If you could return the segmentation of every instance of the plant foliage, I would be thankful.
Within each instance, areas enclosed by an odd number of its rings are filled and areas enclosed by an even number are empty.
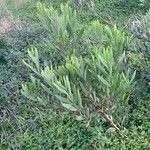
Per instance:
[[[26,84],[22,85],[22,93],[27,97],[32,100],[37,101],[46,106],[50,100],[54,105],[58,106],[62,106],[68,110],[74,112],[77,118],[81,120],[85,118],[89,120],[99,113],[115,128],[119,131],[119,124],[123,125],[128,115],[128,102],[131,90],[134,85],[134,79],[136,72],[133,73],[128,67],[125,62],[126,55],[123,48],[124,48],[125,38],[124,33],[121,33],[115,26],[111,29],[110,27],[100,24],[99,21],[93,21],[91,25],[87,26],[83,33],[83,39],[88,45],[87,49],[89,49],[87,55],[82,55],[84,54],[79,52],[80,56],[76,55],[72,50],[69,55],[65,58],[65,63],[61,65],[55,66],[48,66],[43,69],[40,66],[38,53],[37,49],[32,48],[27,51],[32,61],[32,64],[27,64],[25,61],[24,63],[36,74],[31,76],[31,82]],[[58,43],[66,39],[63,35],[67,32],[67,24],[70,24],[71,31],[68,32],[68,37],[76,36],[76,30],[71,27],[71,22],[74,22],[74,27],[76,27],[77,20],[72,19],[76,14],[75,12],[71,13],[71,8],[66,4],[61,6],[61,10],[63,13],[61,17],[58,17],[58,12],[51,7],[47,9],[44,7],[46,13],[49,19],[49,23],[46,21],[48,29],[53,37],[57,36]],[[38,7],[43,8],[42,4],[38,2]],[[85,43],[80,43],[80,47],[84,46]],[[75,47],[79,43],[74,41]],[[53,22],[54,18],[59,20],[54,21]],[[59,22],[63,22],[61,26]],[[71,14],[71,18],[68,16]],[[61,27],[64,25],[65,28]],[[44,16],[42,19],[46,17]]]

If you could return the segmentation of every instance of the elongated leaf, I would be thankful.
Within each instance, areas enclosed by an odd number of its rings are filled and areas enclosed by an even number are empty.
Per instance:
[[[109,83],[102,77],[98,75],[99,76],[97,76],[100,81],[104,84],[109,87],[111,87]]]
[[[45,100],[41,99],[43,98],[37,97],[37,100],[41,105],[46,106],[46,102],[43,101]]]
[[[107,132],[105,133],[112,133],[116,132],[116,129],[112,127],[111,127],[105,131]]]
[[[61,105],[71,111],[77,111],[77,109],[70,104],[64,103],[63,102],[60,104],[63,104]]]
[[[81,95],[79,89],[77,90],[78,96],[79,105],[82,109],[82,106],[83,108]]]
[[[124,61],[125,56],[125,52],[123,52],[123,53],[120,57],[118,63],[122,63],[123,59]]]
[[[68,32],[70,37],[73,37],[74,34],[73,33],[72,27],[71,26],[69,22],[68,21],[66,28],[67,32]]]
[[[99,54],[99,58],[102,64],[107,68],[108,68],[108,66],[105,59],[100,55]]]
[[[68,95],[67,91],[66,90],[60,82],[57,82],[57,84],[55,83],[52,84],[62,93]]]
[[[135,70],[131,78],[130,83],[132,83],[135,77],[136,73],[136,72]]]
[[[49,95],[53,95],[53,94],[52,90],[43,84],[41,82],[41,86]]]
[[[36,69],[35,69],[30,65],[23,60],[22,60],[25,65],[29,68],[35,73],[40,76],[42,75],[38,72],[37,71]]]
[[[55,95],[55,96],[60,102],[64,103],[68,103],[68,99],[63,97],[59,95]]]
[[[72,94],[71,89],[71,87],[70,82],[68,77],[67,75],[65,79],[66,79],[67,88],[70,95]]]

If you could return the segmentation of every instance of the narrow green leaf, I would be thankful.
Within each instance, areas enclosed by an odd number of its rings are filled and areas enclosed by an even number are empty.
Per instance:
[[[64,103],[63,102],[60,104],[63,104],[61,105],[71,111],[77,111],[77,109],[70,104]]]
[[[30,65],[23,60],[22,60],[25,65],[29,68],[35,73],[40,76],[42,75],[36,71],[38,70],[35,69]]]
[[[68,94],[64,86],[59,82],[55,83],[52,84],[62,93],[68,95]]]
[[[55,96],[59,101],[64,103],[68,103],[68,99],[63,97],[59,95],[55,95]]]
[[[130,83],[132,83],[135,78],[136,72],[136,70],[135,70],[131,78]]]
[[[108,66],[105,59],[100,55],[98,56],[102,64],[107,68],[108,68]]]
[[[66,79],[67,88],[69,92],[70,96],[72,94],[71,89],[70,82],[68,76],[66,76],[65,81]]]
[[[82,106],[83,108],[81,95],[79,89],[77,90],[78,96],[79,105],[82,109]]]
[[[98,75],[99,76],[97,76],[100,81],[107,86],[110,87],[110,84],[102,77]]]

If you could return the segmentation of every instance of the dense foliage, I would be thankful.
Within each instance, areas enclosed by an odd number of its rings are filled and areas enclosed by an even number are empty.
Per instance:
[[[36,0],[26,0],[21,3],[15,3],[11,0],[6,0],[5,5],[0,6],[0,21],[6,20],[12,16],[14,21],[16,17],[23,22],[22,28],[12,28],[6,33],[0,35],[0,133],[1,137],[0,142],[0,149],[55,149],[81,150],[90,149],[106,149],[111,150],[121,149],[150,150],[150,117],[149,105],[150,93],[150,23],[150,11],[148,11],[150,5],[149,1],[137,0],[133,1],[127,0],[86,0],[60,0],[41,0],[42,4]]]

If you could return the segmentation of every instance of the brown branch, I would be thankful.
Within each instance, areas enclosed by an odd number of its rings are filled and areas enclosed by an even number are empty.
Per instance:
[[[120,131],[120,128],[117,126],[118,125],[113,122],[113,118],[108,115],[103,109],[99,108],[99,105],[98,108],[97,112],[101,113],[104,117],[110,124],[110,125],[116,129],[118,131]]]
[[[101,113],[105,119],[109,122],[112,127],[113,127],[118,131],[120,131],[120,127],[119,129],[120,125],[119,128],[116,123],[114,123],[113,118],[109,116],[106,112],[107,109],[105,107],[98,105],[97,106],[95,102],[94,104],[94,100],[91,94],[84,94],[87,96],[85,97],[89,99],[91,104],[92,104],[96,111],[97,112]]]

